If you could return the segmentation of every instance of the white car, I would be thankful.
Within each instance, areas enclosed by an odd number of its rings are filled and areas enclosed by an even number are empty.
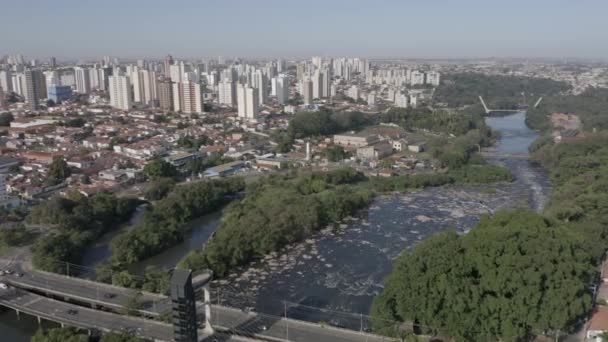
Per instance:
[[[8,285],[4,283],[0,283],[0,289],[8,289]]]

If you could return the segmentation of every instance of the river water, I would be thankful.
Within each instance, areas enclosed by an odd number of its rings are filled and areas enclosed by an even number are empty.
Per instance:
[[[504,208],[525,208],[541,211],[550,193],[550,186],[546,172],[527,160],[493,157],[490,162],[507,166],[516,177],[516,182],[477,186],[450,186],[433,188],[402,194],[398,193],[376,197],[368,209],[351,218],[323,230],[313,237],[298,245],[289,247],[243,269],[235,270],[226,280],[213,282],[213,301],[241,308],[252,307],[261,312],[282,315],[287,309],[289,317],[314,321],[325,321],[335,325],[352,326],[358,324],[359,319],[348,313],[367,314],[374,296],[382,290],[383,279],[389,274],[395,260],[403,250],[410,249],[426,237],[452,227],[463,235],[478,222],[480,216]],[[219,226],[221,211],[204,217],[191,222],[192,229],[184,242],[158,255],[131,266],[131,270],[141,274],[148,264],[170,269],[191,250],[199,248]],[[525,154],[529,146],[539,135],[525,126],[525,112],[508,116],[487,118],[487,123],[503,137],[491,151],[498,155]],[[28,341],[38,324],[30,317],[17,320],[14,312],[0,312],[0,331],[9,341]],[[110,256],[109,242],[118,232],[106,234],[84,257],[85,266],[93,267]],[[144,211],[140,209],[130,223],[136,223]]]

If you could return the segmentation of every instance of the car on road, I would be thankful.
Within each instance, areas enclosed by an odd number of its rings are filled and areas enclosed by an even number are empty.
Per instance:
[[[112,293],[105,293],[104,296],[104,298],[111,299],[116,297],[116,294]]]
[[[14,275],[17,277],[21,277],[24,275],[22,273],[16,272]]]
[[[0,283],[0,289],[8,289],[9,286],[5,283]]]
[[[12,270],[8,269],[3,272],[7,275],[9,275],[13,273],[13,271]]]
[[[74,315],[78,314],[78,310],[74,309],[68,309],[67,312],[69,315]]]

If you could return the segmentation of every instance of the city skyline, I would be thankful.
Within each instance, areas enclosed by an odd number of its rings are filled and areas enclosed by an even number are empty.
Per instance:
[[[593,0],[576,2],[539,0],[531,3],[518,0],[487,3],[479,0],[451,1],[333,1],[281,2],[272,0],[256,1],[229,0],[225,1],[199,1],[185,0],[174,2],[149,1],[123,2],[112,0],[101,2],[88,2],[83,6],[81,1],[67,0],[53,1],[27,0],[6,4],[0,18],[0,55],[21,53],[32,58],[55,56],[61,59],[72,58],[92,59],[106,54],[128,58],[161,57],[168,53],[186,58],[205,56],[250,57],[280,57],[292,58],[316,55],[355,55],[371,57],[445,58],[534,57],[608,59],[608,46],[600,43],[608,40],[608,25],[602,17],[608,10],[608,3]]]

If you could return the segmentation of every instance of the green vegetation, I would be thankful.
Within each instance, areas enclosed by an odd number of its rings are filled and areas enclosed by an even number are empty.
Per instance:
[[[146,212],[141,222],[132,229],[115,237],[112,241],[112,265],[119,267],[133,263],[158,253],[182,241],[187,229],[186,223],[200,216],[216,211],[230,200],[229,196],[233,196],[244,187],[244,181],[239,178],[224,179],[190,183],[186,186],[178,186],[164,198],[155,203],[152,209]]]
[[[552,140],[546,138],[543,144],[538,144],[532,156],[545,167],[551,171],[551,179],[554,186],[554,191],[545,213],[552,219],[566,223],[585,237],[588,248],[599,261],[608,245],[608,131],[595,134],[588,134],[585,139],[554,144]]]
[[[585,130],[590,131],[593,129],[600,130],[604,130],[608,129],[608,89],[602,88],[589,88],[579,95],[557,96],[544,97],[540,105],[536,108],[530,108],[527,113],[526,121],[529,126],[535,129],[544,130],[548,128],[550,124],[546,116],[554,112],[576,114],[581,118]]]
[[[89,342],[89,337],[86,331],[77,330],[73,328],[52,328],[54,329],[43,330],[41,329],[37,331],[35,335],[31,337],[31,342]]]
[[[0,246],[7,246],[11,247],[24,245],[34,240],[36,234],[32,232],[27,230],[23,225],[19,225],[15,227],[0,227]]]
[[[288,244],[300,241],[330,223],[336,222],[366,206],[372,197],[372,192],[355,184],[366,180],[363,175],[351,169],[344,169],[325,173],[312,173],[295,176],[273,176],[249,185],[244,198],[226,209],[219,228],[204,250],[190,253],[178,266],[195,269],[211,268],[216,276],[223,276],[233,267],[242,265],[279,249]]]
[[[349,152],[345,151],[343,147],[339,145],[334,145],[334,146],[326,148],[323,152],[323,153],[327,159],[331,162],[338,162],[350,157],[351,154]]]
[[[60,262],[78,263],[87,245],[106,232],[129,219],[135,207],[139,204],[139,200],[128,198],[117,198],[113,195],[108,193],[100,193],[88,198],[78,193],[72,193],[69,198],[55,197],[34,207],[26,220],[32,224],[52,226],[52,233],[37,240],[33,248],[33,265],[40,269],[53,272],[64,272],[64,266]]]
[[[482,219],[478,226],[467,235],[459,236],[453,231],[445,232],[425,240],[412,251],[404,253],[397,262],[394,271],[386,281],[384,291],[375,299],[372,309],[375,330],[390,335],[397,333],[394,321],[412,321],[438,330],[424,332],[444,334],[462,341],[523,340],[533,333],[563,329],[585,314],[590,307],[591,299],[587,286],[594,274],[590,264],[590,255],[584,242],[576,233],[565,227],[551,224],[539,215],[529,212],[499,212],[494,217]]]
[[[176,183],[172,178],[159,178],[154,180],[149,183],[145,192],[144,197],[149,200],[159,200],[163,198],[175,187]]]
[[[177,177],[178,173],[177,169],[171,164],[162,159],[158,158],[148,163],[144,167],[144,173],[152,179],[165,178]]]
[[[124,314],[130,316],[137,316],[139,311],[143,308],[143,304],[142,300],[143,294],[141,291],[133,291],[129,297],[124,301],[123,306]]]
[[[480,102],[478,96],[482,96],[487,105],[491,108],[514,109],[522,102],[522,97],[521,93],[525,92],[528,97],[533,96],[537,97],[541,96],[556,95],[572,88],[565,82],[560,82],[543,78],[535,78],[514,76],[486,75],[475,73],[443,74],[441,84],[436,88],[433,99],[435,103],[445,103],[448,107],[455,108],[477,104]]]
[[[188,136],[182,137],[177,141],[177,145],[180,147],[196,150],[205,145],[209,145],[213,144],[213,142],[209,137],[205,135],[203,135],[196,137]]]
[[[61,157],[54,157],[53,160],[49,166],[49,169],[47,177],[45,181],[45,185],[49,186],[53,186],[61,183],[65,181],[71,174],[71,170],[66,161]]]
[[[68,327],[69,328],[54,328],[46,330],[39,329],[31,339],[31,342],[91,342],[95,341],[104,342],[144,342],[145,340],[139,337],[124,333],[114,333],[116,332],[104,333],[103,336],[98,341],[96,337],[90,337],[86,331]]]
[[[4,126],[5,127],[10,126],[10,124],[13,120],[14,122],[14,117],[12,113],[8,112],[6,113],[4,113],[0,114],[0,126]]]
[[[434,110],[424,107],[413,108],[392,108],[388,111],[380,115],[380,121],[386,123],[394,123],[409,131],[419,129],[431,131],[435,133],[452,134],[457,136],[465,134],[471,130],[477,129],[482,130],[488,130],[481,115],[472,111],[468,110],[464,112],[450,113],[443,110]]]

